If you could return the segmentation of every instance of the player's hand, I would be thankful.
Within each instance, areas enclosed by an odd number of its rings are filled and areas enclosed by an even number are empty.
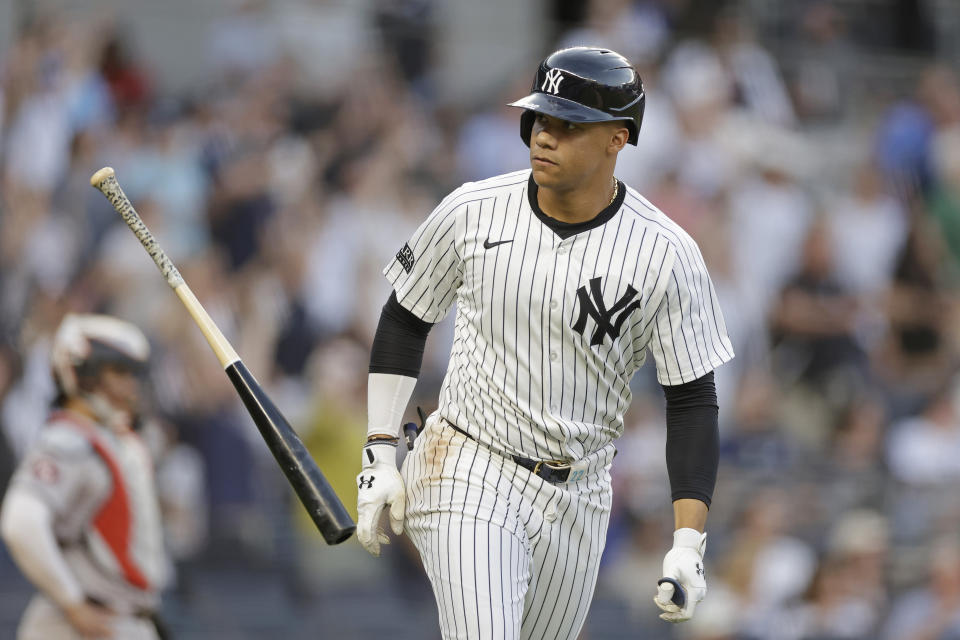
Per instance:
[[[103,607],[93,604],[84,601],[66,606],[63,611],[70,625],[84,638],[96,639],[113,638],[113,614]]]
[[[665,581],[659,585],[654,601],[663,612],[659,618],[669,622],[682,622],[692,618],[696,605],[706,596],[706,586],[703,559],[706,541],[706,534],[690,528],[682,528],[674,531],[674,544],[663,560],[663,577],[675,580],[684,588],[686,599],[682,608],[673,603],[674,586]]]
[[[365,445],[363,452],[363,464],[361,472],[357,477],[358,487],[358,512],[357,537],[361,545],[374,556],[379,556],[381,543],[389,543],[389,538],[378,526],[381,514],[385,506],[390,505],[389,518],[393,532],[398,535],[403,532],[403,522],[405,506],[405,491],[403,482],[396,465],[396,445],[391,443],[374,443]]]

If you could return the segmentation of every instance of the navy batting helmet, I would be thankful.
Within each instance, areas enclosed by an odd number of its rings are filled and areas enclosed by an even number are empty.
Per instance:
[[[636,145],[644,111],[645,97],[641,79],[635,68],[620,54],[606,49],[590,47],[574,47],[556,51],[542,61],[536,74],[530,94],[509,105],[526,109],[521,119],[521,137],[529,147],[535,113],[543,113],[566,121],[587,123],[623,120],[630,131],[629,143]]]

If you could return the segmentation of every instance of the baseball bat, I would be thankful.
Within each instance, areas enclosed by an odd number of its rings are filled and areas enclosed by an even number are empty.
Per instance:
[[[349,538],[355,529],[355,525],[342,503],[293,429],[253,376],[190,289],[175,266],[159,245],[139,216],[120,186],[111,167],[103,167],[90,178],[91,185],[103,193],[140,241],[198,326],[220,362],[277,462],[328,545],[338,544]]]

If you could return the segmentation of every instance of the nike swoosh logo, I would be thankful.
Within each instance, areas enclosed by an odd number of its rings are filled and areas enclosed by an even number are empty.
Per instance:
[[[490,242],[489,238],[484,241],[483,245],[485,249],[490,249],[499,245],[507,243],[513,242],[513,240],[505,240],[494,242]]]

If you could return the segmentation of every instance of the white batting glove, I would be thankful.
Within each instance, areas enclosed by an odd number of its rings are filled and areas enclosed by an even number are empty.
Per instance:
[[[357,476],[358,488],[358,512],[357,537],[361,545],[374,556],[380,556],[380,543],[389,544],[389,538],[378,526],[381,514],[385,506],[390,505],[389,518],[393,532],[398,535],[402,533],[405,504],[405,488],[396,464],[396,443],[385,441],[376,441],[365,445],[362,456],[363,460],[361,473]]]
[[[705,551],[706,534],[691,528],[682,528],[674,531],[674,544],[663,560],[663,577],[675,580],[682,586],[686,596],[683,608],[672,602],[675,589],[673,585],[667,582],[660,583],[654,602],[663,612],[659,618],[669,622],[682,622],[692,618],[696,605],[706,596],[706,585],[704,572],[703,555]]]

